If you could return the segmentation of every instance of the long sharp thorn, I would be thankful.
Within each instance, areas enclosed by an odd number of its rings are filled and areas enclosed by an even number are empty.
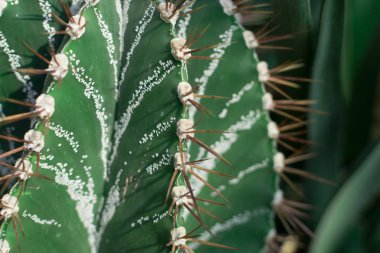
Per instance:
[[[234,250],[238,250],[238,248],[236,248],[229,246],[221,244],[205,241],[193,238],[189,238],[188,240],[196,243],[208,246],[219,248]]]
[[[17,243],[20,244],[20,240],[17,227],[16,224],[16,223],[13,217],[12,216],[11,221],[16,237]]]
[[[297,149],[285,142],[280,139],[276,140],[278,141],[278,145],[279,144],[290,151],[294,152],[298,150]]]
[[[226,206],[226,204],[210,200],[209,200],[202,198],[197,197],[196,200],[199,201],[208,203],[213,204],[220,206]]]
[[[303,121],[299,118],[297,118],[297,117],[290,114],[281,110],[275,109],[272,111],[284,117],[297,122]]]
[[[289,157],[285,160],[285,164],[287,165],[292,164],[298,162],[304,161],[312,158],[316,156],[315,155],[314,153],[310,153],[306,154],[294,156]]]
[[[40,154],[38,151],[36,154],[36,174],[38,175],[39,174],[40,160]]]
[[[285,167],[284,170],[287,173],[297,175],[310,179],[318,181],[322,183],[324,183],[330,185],[336,185],[335,183],[331,181],[317,176],[311,173],[297,169],[288,167]]]
[[[175,170],[170,181],[170,183],[166,194],[165,201],[165,205],[166,205],[170,195],[171,190],[173,186],[175,180],[178,173],[178,170]]]
[[[197,226],[185,235],[183,238],[188,238],[189,237],[202,226],[200,225]]]
[[[304,197],[304,194],[302,192],[284,173],[279,173],[280,177],[289,185],[291,189],[301,197]]]
[[[209,146],[198,139],[194,137],[190,136],[192,135],[187,135],[187,138],[196,144],[200,146],[205,149],[218,158],[223,162],[228,165],[230,166],[233,165],[222,156],[219,154]]]
[[[291,218],[295,224],[296,223],[297,225],[301,230],[312,238],[314,238],[314,233],[302,222],[296,217],[292,216],[290,216],[290,220]]]
[[[224,222],[222,219],[215,215],[203,208],[199,207],[199,210],[203,213],[211,217],[216,220],[221,221],[219,222]]]
[[[28,44],[26,42],[22,42],[23,45],[30,51],[43,61],[49,65],[51,63],[48,60],[37,51]]]
[[[187,43],[186,46],[189,48],[200,38],[204,35],[205,32],[209,29],[210,25],[207,25],[195,38]]]
[[[22,225],[21,220],[18,215],[15,215],[15,218],[20,228],[22,235],[25,236],[24,230]]]
[[[187,133],[215,133],[219,134],[230,133],[232,132],[217,130],[192,130],[194,131],[184,132]]]
[[[298,122],[300,123],[295,123],[287,125],[286,125],[279,127],[280,132],[283,132],[291,130],[298,128],[307,124],[306,122]]]
[[[29,119],[34,117],[35,116],[40,112],[37,111],[32,111],[34,112],[22,113],[18,114],[4,117],[2,118],[0,118],[0,126],[8,125],[9,124],[20,121],[25,119]]]
[[[213,170],[208,169],[198,165],[194,164],[191,164],[190,162],[190,166],[196,169],[207,172],[213,174],[226,177],[233,178],[233,176],[229,175],[230,174],[220,172]]]
[[[58,23],[61,25],[66,26],[68,26],[68,24],[64,21],[57,15],[55,13],[51,13],[53,17],[57,22]]]
[[[290,226],[287,220],[288,219],[285,219],[283,215],[280,211],[281,210],[276,210],[277,215],[280,220],[282,225],[283,225],[285,229],[288,234],[292,234],[293,232],[293,231]]]
[[[8,179],[13,176],[13,174],[10,174],[0,177],[0,182],[6,181]]]
[[[221,59],[216,57],[202,56],[191,56],[191,59],[207,60],[219,60]]]
[[[24,146],[21,146],[21,147],[14,149],[10,151],[4,153],[0,155],[0,159],[7,157],[11,155],[15,154],[24,150]]]
[[[30,107],[35,108],[37,107],[33,104],[28,102],[16,100],[16,99],[9,98],[3,97],[0,96],[0,101],[3,102],[7,102],[20,105]]]
[[[198,205],[192,188],[188,177],[186,174],[186,172],[183,172],[182,174],[185,180],[185,182],[191,196],[191,198],[195,206],[196,211],[198,215],[199,217],[200,215],[198,208]],[[188,171],[191,172],[191,170]]]
[[[24,179],[21,183],[20,189],[19,193],[17,197],[17,200],[18,202],[25,188],[26,181]]]
[[[285,201],[287,205],[295,207],[301,209],[310,210],[315,208],[315,206],[308,204],[303,203],[291,200],[286,199]]]
[[[208,95],[204,95],[194,94],[195,97],[199,98],[214,99],[228,99],[230,98],[222,96]]]
[[[167,215],[169,217],[172,212],[174,207],[175,207],[175,201],[172,201],[172,202],[169,208]]]
[[[11,182],[17,177],[15,174],[11,174],[12,176],[7,179],[9,180],[6,180],[1,189],[0,194],[3,194],[6,189]]]
[[[284,91],[278,87],[274,84],[270,82],[266,82],[265,84],[275,91],[280,94],[286,98],[291,100],[292,98]]]
[[[193,0],[189,2],[185,5],[179,9],[178,8],[178,12],[180,12],[184,10],[189,7],[197,1],[195,0]],[[197,8],[198,9],[201,7]]]
[[[217,194],[222,198],[228,202],[229,202],[227,198],[214,187],[209,183],[201,177],[196,173],[190,170],[189,169],[189,173],[190,173],[203,183],[209,188]]]
[[[190,99],[188,101],[193,105],[201,110],[202,110],[208,114],[214,116],[216,115],[212,113],[212,112],[202,105],[194,100]]]
[[[175,224],[177,220],[178,213],[179,209],[178,211],[178,207],[176,204],[175,206],[173,218],[172,224],[172,228],[175,228]]]
[[[300,88],[300,85],[293,82],[287,81],[280,78],[279,78],[272,76],[269,79],[270,81],[278,84],[281,85],[293,88]]]
[[[214,235],[205,223],[201,220],[200,215],[195,213],[187,204],[183,204],[183,205],[190,213],[207,231],[213,236],[214,236]]]
[[[45,69],[40,69],[24,68],[19,68],[21,69],[16,69],[13,71],[18,72],[25,74],[34,75],[43,75],[48,74],[48,71]]]

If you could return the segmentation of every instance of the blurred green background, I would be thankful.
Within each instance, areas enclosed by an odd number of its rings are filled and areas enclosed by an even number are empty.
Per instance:
[[[302,59],[306,66],[300,71],[294,72],[295,76],[312,77],[313,83],[304,85],[301,89],[288,91],[295,98],[307,98],[319,101],[313,107],[329,114],[311,114],[307,116],[309,123],[306,136],[317,143],[309,148],[317,155],[314,159],[298,165],[298,167],[338,183],[335,187],[304,179],[292,178],[305,191],[305,198],[301,199],[290,190],[286,191],[289,198],[298,199],[315,206],[308,224],[316,233],[315,238],[302,237],[301,242],[311,241],[311,245],[304,243],[300,251],[316,253],[349,252],[380,252],[380,145],[379,141],[380,129],[380,0],[272,0],[267,2],[272,3],[278,35],[289,34],[294,35],[293,39],[280,42],[281,46],[289,46],[293,50],[270,52],[262,52],[260,56],[275,65],[286,60]]]

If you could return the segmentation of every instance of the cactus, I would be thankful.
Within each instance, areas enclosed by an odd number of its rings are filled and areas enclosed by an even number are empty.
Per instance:
[[[72,252],[73,247],[77,252],[222,252],[239,249],[243,252],[281,252],[296,241],[295,231],[312,236],[313,232],[300,221],[311,206],[288,198],[280,187],[281,179],[294,192],[302,195],[298,185],[291,180],[291,174],[323,182],[329,182],[305,171],[293,168],[293,164],[313,156],[296,144],[309,144],[296,132],[307,123],[293,112],[312,112],[307,108],[314,101],[291,99],[286,88],[297,88],[300,82],[310,82],[310,79],[288,76],[288,71],[299,69],[303,64],[299,61],[288,61],[275,67],[259,59],[257,52],[262,49],[282,50],[288,48],[265,43],[286,39],[292,36],[267,37],[273,30],[268,24],[254,33],[243,27],[242,22],[253,15],[264,20],[271,12],[267,4],[236,0],[209,1],[205,0],[123,0],[111,1],[87,0],[83,1],[47,0],[32,1],[0,0],[0,52],[7,57],[0,57],[1,71],[0,75],[2,111],[2,151],[0,164],[9,171],[0,180],[2,184],[0,252]],[[283,118],[283,123],[276,123],[277,116]],[[283,225],[276,224],[277,218]]]
[[[18,171],[21,166],[23,178],[16,173],[17,182],[10,193],[19,198],[13,214],[4,217],[3,229],[4,237],[14,251],[28,249],[32,251],[46,250],[67,252],[75,244],[80,252],[113,251],[123,250],[134,251],[145,248],[144,252],[161,248],[170,241],[170,235],[184,227],[189,231],[200,222],[206,231],[201,237],[205,242],[190,238],[185,240],[207,243],[211,233],[227,244],[215,243],[210,245],[231,249],[237,238],[226,239],[234,230],[218,231],[222,225],[220,218],[246,227],[246,243],[238,247],[258,250],[263,247],[266,236],[273,225],[271,207],[275,185],[275,172],[270,169],[275,148],[267,133],[268,115],[263,106],[262,97],[265,91],[259,81],[256,68],[257,58],[246,45],[243,35],[243,28],[235,21],[235,17],[226,15],[218,2],[206,6],[217,11],[210,16],[205,12],[194,15],[189,14],[176,23],[162,8],[163,4],[180,13],[201,7],[203,3],[161,3],[161,14],[159,2],[135,1],[112,5],[102,2],[83,6],[75,17],[64,2],[61,6],[69,21],[53,15],[59,24],[67,27],[65,31],[66,37],[56,54],[52,56],[48,66],[40,72],[48,75],[43,93],[37,100],[37,117],[41,122],[35,124],[38,131],[28,131],[30,136],[18,150],[25,153],[14,168]],[[240,202],[233,208],[232,203],[225,207],[199,207],[195,197],[218,205],[228,197],[233,198],[245,188],[251,188],[252,174],[257,182],[251,190],[238,198]],[[234,55],[241,55],[246,68],[239,71],[231,70],[220,58],[233,60]],[[183,206],[179,195],[171,208],[165,202],[166,193],[173,195],[182,187],[187,201]],[[216,113],[199,123],[206,129],[187,133],[196,120],[211,112]],[[197,56],[197,50],[189,49],[193,44],[203,51],[212,51],[211,60],[198,62],[208,57]],[[260,146],[257,154],[245,148],[251,138],[257,139]],[[71,236],[52,241],[42,249],[41,239],[66,234]],[[187,30],[198,29],[199,37],[186,40]],[[187,153],[194,157],[192,165],[180,165]],[[32,74],[37,71],[17,66],[16,73]],[[233,174],[234,178],[227,179],[210,176],[205,171],[222,175]],[[208,190],[195,179],[206,180],[213,191]],[[136,239],[141,234],[149,234],[150,242],[147,246],[144,238]],[[172,236],[173,248],[186,247],[182,242],[178,244]],[[203,18],[214,24],[206,31]],[[51,203],[49,210],[40,210],[44,203]],[[251,231],[256,234],[257,240],[249,240]],[[128,25],[125,16],[115,17],[115,9],[118,14],[128,15]],[[224,197],[214,201],[213,192]],[[199,82],[198,95],[191,93]],[[219,96],[204,95],[206,89]],[[210,101],[200,104],[195,97]],[[253,220],[260,220],[256,226],[250,226]],[[108,57],[109,64],[104,65],[103,57]],[[239,162],[241,156],[248,157],[243,163]],[[175,182],[170,188],[169,183],[171,176]],[[219,168],[225,172],[214,172],[214,167]],[[190,215],[184,212],[185,207],[190,210]],[[235,47],[231,43],[234,39],[238,42]],[[204,135],[202,140],[193,134]],[[220,188],[216,190],[208,181]],[[193,140],[188,151],[188,141]],[[172,216],[172,223],[165,216]],[[85,126],[91,121],[91,129]],[[206,214],[218,221],[206,218]],[[173,164],[175,159],[177,163],[175,170]],[[20,232],[28,234],[20,237]],[[180,172],[172,177],[174,171]]]
[[[198,173],[185,167],[188,172],[180,171],[178,164],[188,152],[199,160],[208,156],[205,151],[209,151],[228,164],[222,153],[231,152],[233,162],[250,150],[238,153],[219,149],[228,144],[239,145],[240,137],[254,132],[249,130],[259,122],[257,129],[263,134],[263,155],[249,159],[240,166],[233,166],[238,177],[220,182],[235,184],[257,169],[263,170],[257,189],[268,188],[258,201],[245,205],[251,193],[244,197],[238,209],[233,208],[221,218],[235,220],[242,216],[248,222],[256,216],[264,216],[260,226],[248,226],[261,233],[258,240],[243,247],[261,248],[272,224],[270,206],[275,185],[273,170],[269,170],[274,147],[266,132],[267,113],[263,110],[262,101],[263,89],[258,80],[255,68],[256,59],[245,46],[241,28],[234,18],[226,16],[217,2],[206,8],[218,8],[215,17],[206,17],[215,24],[212,29],[201,32],[199,41],[183,41],[187,30],[204,26],[196,16],[188,25],[181,19],[178,26],[162,7],[159,2],[135,1],[121,4],[90,3],[76,10],[64,2],[45,2],[45,6],[60,7],[66,18],[59,14],[49,13],[59,25],[64,26],[66,37],[61,43],[54,44],[52,34],[48,35],[48,44],[53,52],[50,60],[33,49],[39,44],[31,41],[25,47],[49,66],[33,65],[33,69],[18,65],[12,67],[16,74],[48,74],[43,94],[38,97],[31,112],[36,130],[29,130],[24,138],[15,140],[22,143],[10,153],[22,152],[21,157],[12,168],[11,178],[17,180],[9,195],[4,195],[2,202],[4,222],[2,226],[4,240],[11,248],[12,252],[28,250],[32,251],[67,252],[75,245],[80,252],[113,251],[124,249],[132,251],[144,246],[151,250],[162,247],[170,241],[170,234],[184,226],[189,230],[199,222],[209,231],[210,221],[199,214],[198,202],[191,198],[189,204],[195,219],[186,216],[182,206],[175,205],[175,212],[170,214],[165,203],[166,192],[173,194],[181,187],[200,198],[213,198],[199,183],[193,193],[188,176],[189,172],[200,178]],[[233,70],[228,78],[208,76],[207,88],[229,97],[234,91],[242,101],[228,109],[236,97],[227,102],[212,96],[209,111],[185,93],[195,89],[195,76],[202,76],[204,70],[219,64],[220,58],[196,64],[196,51],[181,55],[184,45],[208,43],[219,39],[223,42],[206,48],[222,55],[239,53],[246,58],[247,69],[241,73],[246,76],[244,81],[230,89],[221,88],[221,83],[233,81],[237,76]],[[231,109],[236,117],[226,121],[226,115],[221,115],[218,125],[223,124],[231,133],[216,132],[213,124],[204,124],[211,128],[205,137],[208,143],[216,143],[210,147],[191,133],[193,144],[187,152],[188,130],[200,116],[193,108],[199,108],[202,113],[214,111],[219,114]],[[203,168],[201,163],[194,160],[194,169],[213,170],[213,164],[226,170],[221,163],[211,160]],[[191,3],[163,3],[179,13],[185,13]],[[150,245],[143,240],[136,240],[135,236],[145,233],[152,239]],[[69,235],[43,246],[39,242],[44,238],[54,238]],[[174,185],[167,190],[172,172],[178,170]],[[204,93],[207,81],[201,80],[204,85],[199,88],[199,96],[206,100]],[[236,191],[224,190],[224,195],[233,197],[240,190],[235,186]],[[234,36],[239,42],[239,47],[233,48],[230,44]],[[28,102],[19,106],[32,106],[33,98]],[[211,244],[218,247],[233,248],[222,244]],[[165,217],[172,216],[174,227]],[[45,203],[49,203],[49,209],[41,210]],[[177,243],[172,239],[172,244],[181,247],[185,246]],[[106,56],[109,63],[105,65],[102,59]],[[176,40],[183,44],[176,48]],[[177,158],[177,169],[172,165]],[[4,179],[2,183],[9,184],[9,179]],[[45,29],[51,23],[45,20]],[[15,100],[5,99],[11,105]],[[255,98],[254,107],[249,100]],[[91,129],[85,126],[91,121]],[[2,157],[10,157],[7,151]],[[115,18],[115,12],[122,15]],[[195,148],[197,142],[202,148]],[[8,123],[5,116],[3,124]],[[228,68],[221,65],[218,69]]]

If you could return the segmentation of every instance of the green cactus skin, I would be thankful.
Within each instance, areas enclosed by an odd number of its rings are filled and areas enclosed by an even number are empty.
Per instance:
[[[94,6],[88,5],[82,13],[87,22],[85,35],[76,40],[69,40],[59,50],[69,57],[69,72],[59,84],[49,76],[45,83],[45,91],[55,99],[55,112],[50,121],[40,162],[40,173],[51,178],[55,183],[36,177],[30,178],[19,202],[19,213],[26,236],[21,238],[19,246],[9,222],[5,222],[2,227],[3,238],[9,242],[12,252],[71,252],[74,247],[79,252],[170,252],[169,242],[172,221],[164,202],[170,179],[174,171],[173,156],[178,150],[178,138],[176,134],[176,123],[182,117],[190,117],[196,121],[203,118],[200,112],[188,107],[184,110],[178,98],[177,87],[179,82],[188,81],[194,86],[201,83],[200,94],[226,96],[226,100],[202,100],[202,104],[215,114],[202,120],[197,129],[220,130],[231,131],[224,134],[196,134],[196,136],[230,161],[233,166],[226,166],[193,143],[189,150],[192,159],[213,158],[204,163],[204,167],[231,174],[235,178],[227,178],[211,175],[202,175],[231,201],[226,207],[202,206],[227,222],[220,223],[202,214],[202,219],[216,236],[212,238],[204,231],[200,238],[239,248],[244,251],[257,252],[264,248],[266,236],[273,230],[272,200],[277,188],[277,176],[273,169],[273,158],[276,152],[275,143],[268,135],[269,114],[263,107],[264,86],[259,82],[256,67],[258,62],[256,54],[247,48],[242,34],[243,30],[233,16],[227,16],[217,1],[210,3],[201,11],[181,18],[175,27],[163,21],[152,2],[135,0],[111,3],[103,1]],[[205,55],[218,58],[209,61],[191,60],[186,64],[176,61],[171,53],[170,42],[173,37],[202,31],[210,23],[210,28],[193,46],[200,47],[221,43],[217,47],[194,55]],[[175,226],[185,226],[189,232],[199,223],[181,210]],[[208,189],[191,178],[197,196],[222,202]],[[219,249],[196,245],[192,245],[199,252],[219,252]],[[16,197],[20,188],[17,184],[11,193]],[[198,1],[193,8],[203,6],[206,1]],[[38,131],[47,130],[43,124],[39,124]],[[176,185],[185,185],[179,176]],[[31,161],[36,164],[34,156]]]

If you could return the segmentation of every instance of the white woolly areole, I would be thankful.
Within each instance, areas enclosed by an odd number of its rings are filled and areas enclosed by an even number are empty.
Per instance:
[[[100,1],[101,0],[86,0],[87,5],[88,4],[91,4],[93,6],[97,5]]]
[[[274,197],[272,201],[272,206],[276,207],[280,205],[284,199],[284,195],[282,190],[278,190],[274,195]]]
[[[228,15],[233,15],[236,8],[237,8],[233,1],[231,0],[219,0],[222,7],[223,7],[223,11]]]
[[[265,93],[263,96],[262,100],[263,102],[263,108],[266,110],[273,110],[275,106],[272,94],[268,93]]]
[[[259,74],[259,78],[260,82],[267,82],[269,80],[270,76],[268,65],[268,63],[264,61],[262,61],[257,64],[257,70]]]
[[[184,38],[175,38],[171,40],[171,52],[174,58],[179,61],[186,61],[190,59],[191,57],[191,53],[187,53],[191,51],[185,44],[186,44],[186,39]]]
[[[17,201],[18,202],[17,198],[8,194],[5,194],[1,199],[1,203],[3,207],[1,211],[0,212],[0,216],[4,217],[4,219],[8,219],[12,217],[14,215],[18,213],[19,209],[18,205]]]
[[[251,49],[256,49],[259,45],[259,43],[253,32],[248,30],[246,30],[243,32],[243,36],[247,47]]]
[[[84,17],[80,15],[74,15],[67,25],[66,31],[69,36],[74,40],[79,39],[85,32],[85,27],[86,21]]]
[[[55,80],[61,80],[67,75],[68,71],[69,60],[68,59],[66,55],[62,53],[59,53],[54,56],[50,62],[49,66],[47,70],[52,76],[54,79]]]
[[[268,132],[268,134],[269,138],[274,139],[278,139],[280,134],[280,131],[276,123],[272,121],[271,120],[268,124],[267,128]]]
[[[182,103],[185,104],[190,104],[189,99],[192,100],[194,100],[194,94],[192,91],[192,86],[187,82],[180,82],[178,85],[177,92],[178,90],[178,96]]]
[[[33,173],[33,167],[31,162],[27,160],[23,159],[18,159],[15,164],[15,166],[18,170],[16,173],[21,180],[26,180],[30,178]]]
[[[176,170],[181,170],[181,172],[184,168],[186,171],[190,169],[190,165],[184,165],[189,162],[190,154],[185,152],[182,153],[182,156],[180,152],[176,153],[175,152],[174,159],[174,165]],[[182,164],[182,160],[183,158],[183,162]]]
[[[282,173],[285,166],[285,157],[283,153],[279,152],[277,153],[276,153],[273,159],[274,163],[274,170],[279,173]]]
[[[50,118],[53,114],[55,110],[55,101],[53,97],[49,95],[45,94],[41,94],[36,100],[36,105],[39,111],[41,111],[37,116],[41,119]]]
[[[176,205],[181,205],[186,204],[188,205],[193,203],[191,199],[186,196],[189,191],[186,186],[174,186],[172,189],[172,197]]]
[[[160,14],[161,19],[168,23],[171,23],[173,26],[176,23],[179,17],[179,12],[177,11],[174,13],[176,6],[172,3],[160,3],[158,7]]]
[[[44,137],[42,133],[38,131],[33,130],[29,130],[24,136],[24,140],[27,142],[24,145],[26,149],[39,153],[44,147]]]
[[[2,15],[3,11],[7,6],[8,5],[7,0],[0,0],[0,18]]]
[[[186,231],[185,227],[178,227],[171,230],[171,237],[173,244],[174,245],[178,247],[179,246],[186,245],[186,239],[182,238],[183,237],[186,235]]]
[[[189,119],[180,119],[177,123],[177,136],[182,140],[187,138],[187,134],[188,135],[192,137],[194,136],[194,132],[193,134],[194,129],[192,128],[194,125],[194,121]]]
[[[10,252],[10,248],[9,243],[5,240],[0,240],[0,253],[8,253]]]

